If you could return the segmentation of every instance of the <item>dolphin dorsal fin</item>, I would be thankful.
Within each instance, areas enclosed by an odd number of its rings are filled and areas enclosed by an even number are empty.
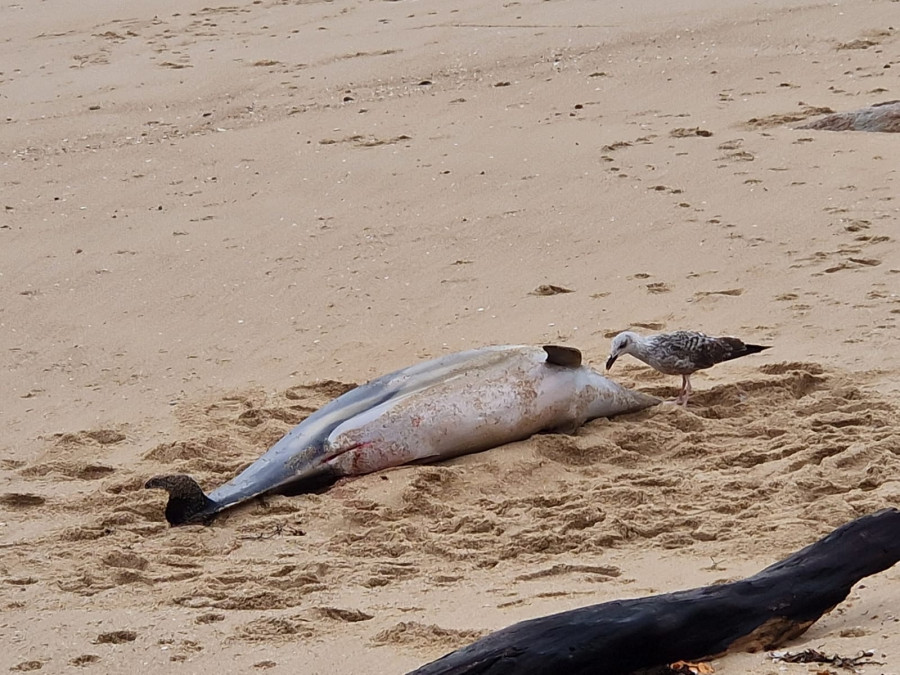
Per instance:
[[[580,367],[582,363],[582,355],[579,349],[571,347],[556,345],[544,345],[543,348],[547,354],[547,362],[555,365],[574,368]]]

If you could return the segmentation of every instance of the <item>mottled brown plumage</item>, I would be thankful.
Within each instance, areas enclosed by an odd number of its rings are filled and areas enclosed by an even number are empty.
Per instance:
[[[618,357],[623,354],[630,354],[664,374],[675,375],[682,375],[682,390],[674,401],[685,406],[692,391],[689,376],[698,370],[709,368],[719,363],[762,351],[770,347],[745,343],[738,338],[730,337],[711,337],[699,332],[685,331],[658,334],[645,337],[627,330],[613,338],[610,356],[605,366],[609,370]]]

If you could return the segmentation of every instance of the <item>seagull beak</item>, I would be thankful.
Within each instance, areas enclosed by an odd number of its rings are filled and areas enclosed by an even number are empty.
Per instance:
[[[613,354],[615,355],[610,355],[610,356],[606,362],[606,370],[609,370],[617,359],[618,358],[618,354]]]

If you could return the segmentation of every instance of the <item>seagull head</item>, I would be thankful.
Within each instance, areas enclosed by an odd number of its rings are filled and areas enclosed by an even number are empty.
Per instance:
[[[629,331],[625,331],[615,336],[612,341],[611,351],[606,363],[606,369],[609,370],[620,355],[631,353],[634,346],[640,340],[640,336],[633,332]]]

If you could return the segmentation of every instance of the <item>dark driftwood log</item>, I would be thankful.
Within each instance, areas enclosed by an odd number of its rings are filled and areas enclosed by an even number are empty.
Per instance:
[[[643,598],[609,602],[521,622],[491,634],[414,671],[411,675],[541,675],[551,673],[620,675],[651,670],[681,660],[700,661],[733,650],[755,651],[774,648],[801,634],[823,614],[845,599],[855,582],[890,567],[900,560],[900,511],[890,508],[848,523],[817,542],[749,578],[735,582]]]

